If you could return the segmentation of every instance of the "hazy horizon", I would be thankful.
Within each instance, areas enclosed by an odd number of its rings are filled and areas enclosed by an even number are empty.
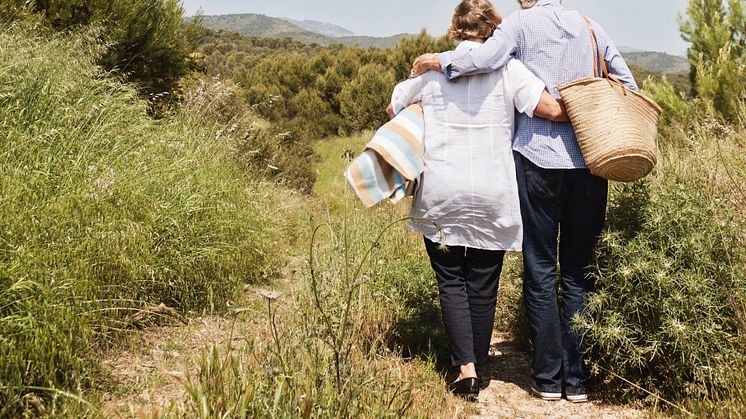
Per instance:
[[[262,2],[255,0],[182,0],[187,15],[193,15],[200,10],[207,15],[254,13],[280,18],[288,18],[296,20],[311,20],[334,24],[362,36],[388,36],[404,33],[416,33],[425,28],[430,34],[438,36],[445,33],[457,0],[411,0],[403,4],[395,0],[379,0],[375,2],[366,2],[363,14],[359,2],[336,0],[279,0],[272,2]],[[563,0],[564,8],[577,10],[592,17],[600,23],[618,45],[646,51],[655,51],[684,56],[688,45],[681,37],[677,20],[678,13],[686,10],[687,0],[666,0],[655,2],[644,0],[627,0],[621,8],[618,2],[602,2],[595,0]],[[516,0],[493,0],[493,4],[504,16],[519,9]]]

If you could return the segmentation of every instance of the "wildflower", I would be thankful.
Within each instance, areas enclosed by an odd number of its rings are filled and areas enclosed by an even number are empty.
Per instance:
[[[260,291],[259,289],[259,294],[266,298],[270,300],[277,300],[281,295],[282,294],[276,291],[272,291],[261,289]]]

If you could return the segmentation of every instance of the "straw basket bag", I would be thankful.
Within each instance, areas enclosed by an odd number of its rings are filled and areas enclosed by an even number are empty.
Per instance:
[[[657,163],[657,124],[661,109],[654,101],[642,94],[628,89],[614,76],[609,74],[605,61],[599,47],[596,34],[590,22],[586,16],[585,21],[592,35],[599,60],[594,60],[594,67],[596,78],[584,78],[558,86],[559,93],[566,106],[568,115],[574,127],[581,150],[592,174],[610,180],[625,182],[634,182],[648,175]],[[603,78],[599,74],[598,61],[602,64]]]

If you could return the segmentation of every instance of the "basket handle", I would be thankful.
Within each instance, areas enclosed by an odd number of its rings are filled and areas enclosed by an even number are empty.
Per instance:
[[[623,93],[626,97],[626,88],[620,80],[614,76],[609,73],[607,66],[599,45],[596,33],[588,17],[587,16],[583,16],[586,25],[590,31],[598,58],[599,59],[594,59],[594,71],[595,77],[600,77],[598,63],[600,62],[604,77],[611,82],[613,81],[620,85]]]

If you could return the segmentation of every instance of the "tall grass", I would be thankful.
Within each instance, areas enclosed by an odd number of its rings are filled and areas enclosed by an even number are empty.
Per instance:
[[[272,274],[283,263],[272,235],[279,229],[281,210],[274,195],[284,193],[238,169],[231,143],[218,135],[218,126],[196,113],[183,112],[157,122],[147,117],[147,104],[138,98],[135,89],[112,78],[93,64],[102,52],[88,33],[59,35],[31,22],[17,22],[0,28],[0,210],[0,416],[15,414],[30,404],[23,396],[30,388],[66,389],[75,392],[91,384],[97,372],[97,351],[130,327],[132,313],[162,303],[179,310],[211,311],[223,309],[243,283],[258,281]]]
[[[401,220],[406,214],[406,208],[385,205],[373,211],[364,211],[357,207],[341,173],[346,164],[346,149],[357,150],[364,143],[362,138],[320,142],[316,148],[321,160],[315,192],[319,202],[314,223],[318,226],[309,246],[304,279],[289,296],[267,296],[266,326],[237,347],[230,345],[205,352],[196,372],[181,379],[186,391],[185,398],[171,408],[167,415],[211,417],[257,417],[280,416],[320,417],[425,417],[447,415],[457,408],[445,389],[444,382],[436,361],[446,343],[437,341],[443,334],[437,302],[437,289],[418,235],[411,232]]]
[[[590,297],[588,317],[579,323],[587,329],[593,369],[610,384],[606,389],[660,403],[662,398],[680,407],[679,413],[695,410],[716,416],[736,415],[746,407],[744,367],[746,363],[746,269],[744,199],[742,192],[744,139],[743,127],[726,123],[698,102],[687,103],[675,95],[669,85],[648,84],[649,89],[666,108],[661,133],[661,161],[653,176],[634,185],[614,185],[609,211],[607,231],[603,235],[595,271],[600,291]]]

